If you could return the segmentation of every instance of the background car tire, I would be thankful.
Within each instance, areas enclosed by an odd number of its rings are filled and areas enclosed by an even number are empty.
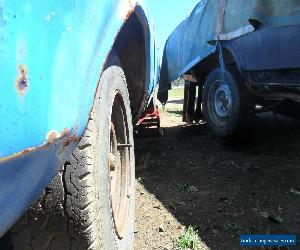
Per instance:
[[[55,250],[66,249],[132,249],[133,245],[135,198],[135,167],[132,122],[128,91],[123,70],[120,66],[110,65],[102,73],[93,106],[85,132],[79,144],[73,153],[70,159],[46,189],[39,199],[15,226],[11,231],[12,244],[14,249],[51,249]]]
[[[254,102],[252,97],[248,92],[242,81],[240,74],[236,69],[226,69],[222,72],[220,68],[218,68],[210,72],[205,82],[202,95],[204,118],[210,131],[217,136],[224,138],[231,138],[246,131],[251,123],[253,119],[255,108]]]

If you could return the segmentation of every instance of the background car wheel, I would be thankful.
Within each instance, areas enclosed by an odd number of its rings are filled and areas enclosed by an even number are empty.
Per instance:
[[[226,70],[222,71],[218,68],[210,72],[204,85],[202,97],[203,105],[203,113],[209,129],[212,133],[220,137],[227,138],[232,137],[245,131],[251,123],[254,113],[255,105],[252,97],[247,91],[237,70]]]
[[[120,66],[109,66],[102,74],[91,114],[84,134],[78,146],[73,153],[70,159],[46,189],[39,199],[28,211],[11,231],[11,238],[14,249],[51,249],[55,250],[66,249],[132,249],[134,226],[135,186],[135,169],[133,133],[131,113],[128,92],[124,72]]]

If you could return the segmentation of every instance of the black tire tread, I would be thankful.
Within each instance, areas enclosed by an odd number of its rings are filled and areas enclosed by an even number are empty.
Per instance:
[[[69,162],[65,163],[62,170],[55,177],[43,193],[39,199],[26,213],[21,220],[11,231],[12,237],[15,237],[14,244],[14,249],[97,249],[102,249],[100,235],[94,235],[93,232],[99,231],[98,227],[101,227],[93,216],[97,206],[94,204],[97,200],[95,196],[98,195],[91,186],[94,181],[92,173],[94,169],[90,169],[92,165],[89,158],[91,147],[89,147],[92,134],[89,129],[87,129],[78,146],[71,155]],[[84,218],[86,213],[90,213],[89,220],[83,220],[79,218]],[[61,227],[62,221],[66,221],[66,225]],[[94,120],[90,119],[88,128]],[[91,196],[95,198],[78,198],[83,197]],[[76,247],[72,242],[76,241]],[[78,241],[82,244],[78,246]],[[20,242],[20,246],[15,244]]]

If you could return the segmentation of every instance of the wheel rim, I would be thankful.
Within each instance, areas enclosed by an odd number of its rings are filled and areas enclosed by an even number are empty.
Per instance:
[[[120,93],[116,93],[112,109],[110,128],[110,140],[109,165],[110,187],[110,194],[111,208],[115,232],[119,239],[123,238],[126,227],[127,220],[128,218],[130,194],[129,192],[130,188],[130,157],[131,143],[129,140],[129,134],[126,112],[122,97]]]
[[[214,110],[216,114],[220,117],[224,118],[228,116],[231,110],[231,105],[232,101],[231,97],[231,93],[227,84],[223,83],[221,83],[216,90],[214,96],[214,101],[213,99],[214,105]]]
[[[208,101],[208,107],[210,115],[214,122],[218,125],[224,125],[226,122],[231,113],[232,109],[232,95],[229,87],[227,83],[221,81],[218,81],[214,82],[209,92]]]

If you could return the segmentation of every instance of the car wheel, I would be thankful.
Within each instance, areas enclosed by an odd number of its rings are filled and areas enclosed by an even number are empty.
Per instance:
[[[70,159],[46,189],[39,199],[28,211],[11,231],[11,238],[14,249],[51,249],[55,250],[66,249],[132,249],[133,245],[135,194],[135,170],[134,149],[132,121],[129,98],[124,72],[120,66],[113,65],[105,69],[101,76],[94,103],[85,132],[79,144],[73,153]]]
[[[222,70],[218,68],[209,73],[204,85],[202,97],[203,104],[203,115],[209,129],[212,133],[220,137],[229,138],[245,131],[251,123],[254,113],[255,106],[252,97],[247,91],[237,70]]]

